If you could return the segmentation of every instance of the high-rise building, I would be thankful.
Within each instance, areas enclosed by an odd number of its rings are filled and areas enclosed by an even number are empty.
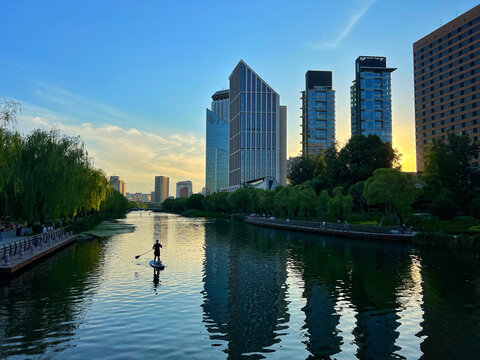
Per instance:
[[[280,168],[280,177],[278,181],[282,186],[286,186],[287,182],[287,106],[283,105],[280,105],[280,122],[279,131],[280,129],[279,136],[280,140],[279,144]]]
[[[126,197],[126,182],[120,179],[119,176],[110,176],[110,182],[112,186],[113,189],[116,190]]]
[[[152,199],[152,202],[157,203],[162,203],[169,195],[169,177],[163,176],[156,176],[155,179],[155,196],[153,201]]]
[[[302,96],[302,153],[305,155],[310,154],[315,155],[322,151],[324,151],[335,142],[335,92],[332,87],[332,71],[314,71],[308,70],[305,75],[305,90],[301,92]]]
[[[391,89],[391,73],[397,69],[386,67],[386,57],[359,56],[355,62],[355,71],[356,75],[351,88],[351,135],[369,135],[373,134],[378,135],[383,142],[388,142],[392,143],[392,122]]]
[[[424,155],[425,146],[434,140],[444,140],[448,132],[453,132],[457,134],[467,134],[474,142],[479,140],[480,127],[480,4],[442,26],[413,44],[416,143],[417,171],[424,171]],[[479,167],[479,162],[477,158],[473,162],[474,167]]]
[[[185,181],[180,181],[176,183],[176,198],[186,198],[192,195],[192,183],[189,179]]]
[[[206,194],[209,195],[217,192],[224,188],[228,187],[228,151],[229,129],[229,115],[230,111],[229,90],[221,90],[212,95],[211,110],[206,109],[206,174],[205,178],[206,184]]]
[[[120,180],[119,176],[110,176],[110,180],[109,181],[112,186],[113,189],[119,191],[119,180]]]
[[[281,136],[286,136],[281,133],[279,95],[257,74],[241,59],[229,77],[230,85],[230,116],[229,139],[229,187],[240,186],[249,181],[270,176],[280,183],[284,182],[280,178],[280,170]]]

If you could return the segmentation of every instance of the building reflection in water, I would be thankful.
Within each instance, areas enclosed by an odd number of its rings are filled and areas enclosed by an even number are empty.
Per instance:
[[[270,238],[270,232],[252,232],[252,228],[233,224],[218,225],[214,228],[207,224],[205,236],[204,283],[204,321],[212,340],[223,340],[227,342],[225,350],[229,359],[248,358],[259,359],[264,357],[263,353],[273,351],[268,348],[280,341],[279,337],[289,320],[286,299],[286,255],[281,243]]]
[[[388,357],[403,358],[396,343],[399,337],[400,314],[405,304],[401,297],[409,286],[418,293],[418,281],[412,280],[413,267],[410,246],[314,237],[298,233],[294,234],[256,227],[231,224],[211,226],[207,224],[205,240],[204,280],[204,321],[212,340],[220,340],[213,345],[222,346],[222,340],[227,342],[225,351],[232,358],[250,355],[261,358],[261,353],[272,351],[272,345],[280,341],[282,331],[288,332],[289,315],[287,306],[286,263],[301,277],[303,286],[302,295],[305,300],[303,311],[305,318],[302,330],[306,336],[304,343],[312,358],[329,358],[340,352],[361,358],[382,359]]]

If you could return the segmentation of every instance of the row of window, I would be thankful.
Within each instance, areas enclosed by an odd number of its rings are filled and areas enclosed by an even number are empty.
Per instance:
[[[458,98],[458,97],[462,97],[478,90],[480,90],[480,85],[473,85],[475,86],[468,87],[462,90],[442,97],[436,96],[432,96],[422,97],[422,99],[414,102],[417,105],[424,103],[420,106],[415,107],[416,111],[421,111],[419,110],[425,109],[430,106],[434,106],[440,103]],[[465,86],[465,82],[463,82],[458,84],[451,87],[449,91],[457,90]],[[462,99],[458,99],[443,106],[454,106],[458,105],[462,103]],[[473,83],[477,81],[473,79],[471,80],[467,80],[468,83]],[[425,102],[430,99],[436,99],[429,102]]]
[[[272,112],[276,112],[277,100],[277,95],[272,93],[268,94],[262,93],[263,94],[258,93],[254,94],[255,93],[249,93],[241,92],[241,111],[253,111]],[[248,95],[252,94],[252,96]]]
[[[472,108],[480,107],[480,102],[475,102],[477,103],[473,103],[463,106],[457,106],[446,111],[423,119],[423,122],[434,120],[462,112],[468,110]],[[419,117],[428,115],[445,109],[445,105],[440,106],[431,108],[422,112],[418,115]],[[468,96],[458,100],[462,103],[474,100],[477,98],[476,94],[472,94],[474,95]]]
[[[254,114],[246,113],[241,113],[241,131],[251,130],[262,131],[271,131],[276,132],[276,113],[270,114],[261,113],[256,113],[256,118]]]
[[[387,122],[391,122],[391,113],[388,111],[382,111],[366,110],[362,110],[361,115],[361,120],[379,120]]]
[[[443,141],[446,139],[447,135],[444,135],[440,136],[434,137],[430,139],[426,139],[422,140],[422,142],[424,145],[432,142],[435,140],[439,141]],[[473,133],[471,130],[466,130],[468,131],[461,131],[456,134],[458,135],[469,135]],[[474,142],[478,142],[479,140],[479,136],[474,136],[473,139]],[[424,149],[420,148],[420,152],[424,151],[422,150]]]
[[[272,91],[270,87],[252,72],[248,69],[242,63],[241,68],[241,91],[251,91],[256,92],[271,93]]]
[[[477,50],[476,52],[468,54],[463,57],[452,62],[448,62],[451,60],[445,61],[446,65],[442,66],[433,67],[431,68],[436,70],[434,70],[423,76],[422,75],[422,79],[428,79],[449,69],[457,67],[461,64],[465,63],[473,59],[477,59],[480,54],[480,50]],[[420,72],[418,72],[414,74],[414,78],[419,78],[421,73],[425,73],[424,72],[425,69]]]
[[[245,150],[241,150],[241,168],[245,170],[254,170],[258,169],[262,170],[269,169],[275,171],[276,167],[276,151],[267,151],[263,150],[259,151]]]
[[[425,61],[417,60],[415,60],[416,65],[414,65],[414,70],[417,70],[424,66],[429,64],[447,55],[448,54],[453,52],[460,48],[465,46],[475,41],[476,40],[480,39],[480,33],[478,33],[462,41],[438,54],[429,58],[426,58]],[[479,24],[472,32],[472,33],[477,31],[480,29],[480,25]],[[418,61],[422,61],[419,64]]]
[[[422,59],[426,56],[430,56],[433,54],[465,37],[478,30],[478,26],[468,31],[453,38],[450,38],[463,31],[475,24],[480,22],[480,17],[478,17],[454,30],[449,33],[445,34],[442,38],[437,39],[428,45],[416,51],[414,54],[415,57],[425,52],[426,53],[419,58]],[[435,47],[441,43],[444,43],[437,47]],[[433,49],[428,52],[427,54],[428,49]],[[447,42],[444,42],[449,39]]]
[[[275,133],[257,133],[241,132],[241,149],[261,149],[276,150],[276,137]]]
[[[452,83],[467,76],[470,76],[480,72],[479,68],[473,69],[472,70],[459,75],[461,77],[457,78],[457,77],[450,79],[450,77],[456,74],[464,71],[472,67],[480,64],[480,58],[470,62],[464,65],[457,67],[446,73],[435,78],[429,80],[423,83],[417,84],[419,83],[416,79],[415,82],[416,83],[415,90],[416,92],[421,89],[425,88],[436,83],[441,80],[446,79],[446,81],[442,82],[440,86],[444,86],[450,83]],[[434,90],[434,87],[430,87],[429,89],[425,89],[419,94],[423,95],[429,92]]]
[[[471,126],[476,125],[478,120],[476,119],[472,119],[472,120],[449,126],[436,129],[430,131],[426,131],[427,129],[435,127],[436,126],[428,126],[424,125],[421,129],[417,127],[417,135],[421,133],[423,133],[425,138],[425,134],[430,135],[434,135],[435,131],[443,133],[449,130],[453,130],[460,129]],[[477,115],[477,112],[473,112],[466,118],[469,118]],[[475,128],[474,131],[476,134],[478,128]],[[444,122],[442,120],[441,126],[443,126]],[[451,121],[452,124],[455,121]]]

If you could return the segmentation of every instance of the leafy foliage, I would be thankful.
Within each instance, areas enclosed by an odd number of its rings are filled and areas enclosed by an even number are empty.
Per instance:
[[[103,172],[91,167],[85,154],[84,146],[79,137],[67,137],[54,130],[50,131],[36,130],[27,136],[21,137],[18,133],[9,131],[4,128],[0,128],[0,216],[8,216],[15,219],[23,219],[29,221],[53,221],[59,218],[73,217],[78,214],[83,215],[110,212],[117,212],[128,208],[128,202],[119,192],[112,189]]]
[[[376,170],[371,178],[366,181],[363,192],[363,195],[368,204],[379,205],[383,205],[386,211],[390,212],[396,215],[400,226],[403,224],[403,216],[411,212],[411,206],[416,196],[416,188],[411,176],[396,169],[381,168]]]

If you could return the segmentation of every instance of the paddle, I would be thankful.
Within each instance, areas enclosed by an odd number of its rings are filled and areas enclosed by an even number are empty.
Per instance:
[[[153,250],[154,249],[151,249],[147,251],[146,252],[139,255],[135,256],[135,259],[137,259],[141,256]]]

